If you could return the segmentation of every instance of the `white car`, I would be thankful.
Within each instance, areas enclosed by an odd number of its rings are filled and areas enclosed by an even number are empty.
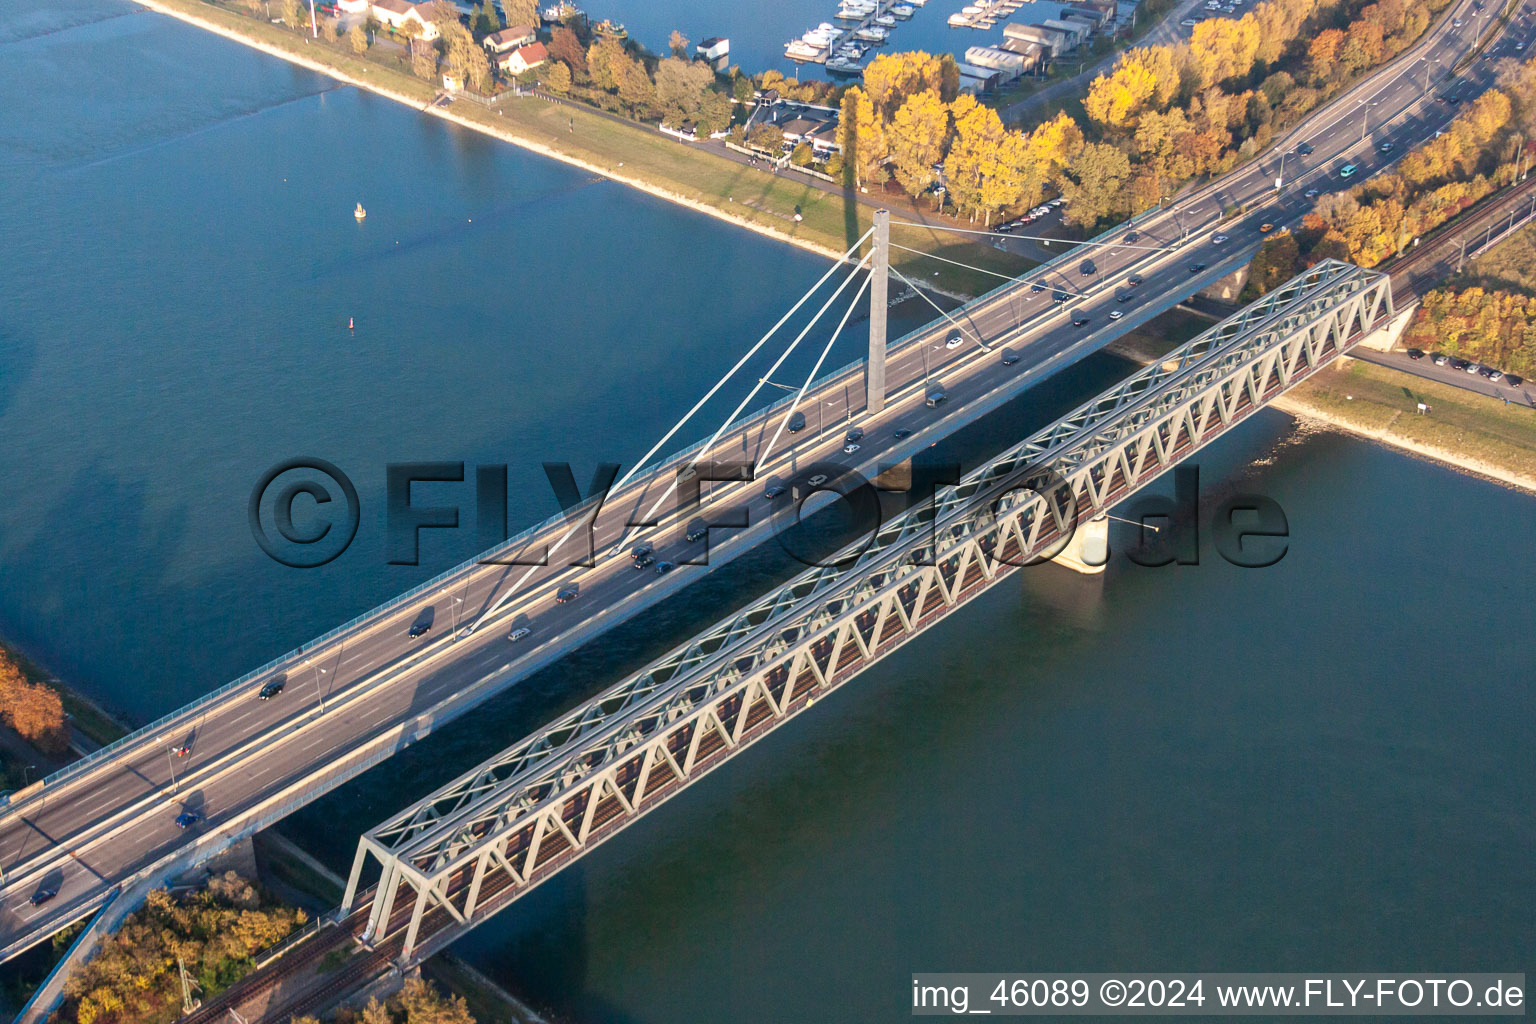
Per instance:
[[[946,338],[945,345],[945,349],[954,349],[959,347],[963,341],[963,336],[960,330],[957,328],[951,330]]]
[[[826,483],[828,478],[825,474],[817,474],[808,478],[807,483],[810,487],[818,487]]]
[[[1108,314],[1108,318],[1112,320],[1118,320],[1122,318],[1124,314],[1121,310],[1116,309],[1110,311]]]
[[[858,443],[850,442],[844,445],[843,452],[850,454],[859,451],[861,446]]]
[[[1216,234],[1212,240],[1213,244],[1219,245],[1223,244],[1229,240],[1229,236],[1225,234]]]

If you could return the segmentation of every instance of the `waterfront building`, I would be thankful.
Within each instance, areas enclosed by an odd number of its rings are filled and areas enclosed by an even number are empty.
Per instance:
[[[516,76],[541,65],[548,59],[548,53],[543,44],[537,42],[508,52],[498,57],[496,62],[499,69],[510,76]]]
[[[409,0],[371,0],[371,15],[382,24],[397,32],[405,30],[407,25],[413,23],[419,37],[425,40],[435,40],[439,35],[439,31],[430,19],[426,3],[414,3]]]
[[[531,26],[515,26],[491,33],[484,38],[483,43],[492,54],[500,54],[532,44],[537,41],[537,31]]]

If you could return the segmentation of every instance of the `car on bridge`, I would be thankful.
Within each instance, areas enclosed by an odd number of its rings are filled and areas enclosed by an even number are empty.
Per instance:
[[[58,889],[54,887],[41,887],[35,891],[29,899],[30,904],[35,907],[43,904],[54,898],[58,893]]]
[[[1212,239],[1212,243],[1216,245],[1221,245],[1229,240],[1229,236],[1226,234],[1217,234]]]
[[[509,633],[508,640],[512,642],[518,642],[525,638],[531,634],[531,629],[527,627],[515,627]]]
[[[1046,290],[1046,285],[1038,281],[1036,281],[1031,283],[1030,288],[1031,293],[1039,293]]]
[[[185,830],[190,828],[203,820],[203,816],[199,813],[195,811],[184,811],[175,818],[175,824],[180,828]]]
[[[675,563],[668,561],[660,561],[655,568],[655,572],[658,576],[668,574],[676,568]]]
[[[787,488],[781,484],[775,483],[768,486],[764,492],[764,497],[769,500],[773,500],[784,494]]]
[[[1267,234],[1275,229],[1275,225],[1271,222],[1263,222],[1258,229],[1261,234]]]
[[[1206,269],[1206,264],[1202,262],[1195,262],[1188,265],[1188,271],[1192,274],[1196,274]]]
[[[935,408],[945,401],[948,396],[941,386],[935,384],[930,386],[925,399],[925,405],[931,408]]]
[[[797,432],[805,428],[806,422],[803,412],[797,411],[790,416],[786,429],[790,432]]]
[[[1115,299],[1116,303],[1124,303],[1132,301],[1136,298],[1135,293],[1130,291],[1124,291],[1116,294]]]
[[[1090,322],[1090,317],[1085,314],[1077,313],[1073,315],[1072,323],[1074,327],[1082,327],[1086,325]]]
[[[1340,169],[1339,176],[1345,179],[1352,177],[1357,171],[1357,167],[1352,164],[1347,164],[1342,168]]]
[[[1128,243],[1135,243],[1139,241],[1140,237],[1139,232],[1133,229],[1124,236],[1124,241]]]
[[[912,435],[913,431],[911,429],[904,427],[898,427],[892,436],[897,440],[901,440]]]
[[[1312,188],[1303,193],[1303,197],[1306,199],[1314,199],[1321,194],[1317,188]]]
[[[555,598],[556,603],[568,603],[576,600],[579,596],[579,588],[575,585],[567,585],[558,589]]]
[[[646,568],[655,563],[655,557],[653,553],[648,552],[643,555],[632,559],[633,569],[641,570]]]
[[[409,637],[413,639],[419,638],[426,635],[431,631],[432,625],[431,621],[424,620],[413,623],[409,630]]]
[[[1295,152],[1299,155],[1310,155],[1314,151],[1312,146],[1309,143],[1303,142],[1296,145]]]
[[[1109,311],[1108,316],[1109,320],[1120,320],[1124,315],[1123,311],[1116,309]]]
[[[694,543],[704,539],[708,533],[708,529],[707,525],[701,522],[697,522],[691,526],[685,536],[686,541],[690,543]]]
[[[1084,260],[1080,266],[1080,272],[1085,275],[1091,275],[1097,272],[1096,264],[1091,260]]]
[[[258,699],[264,701],[272,699],[278,695],[283,691],[285,684],[285,680],[280,679],[269,682],[262,687],[258,694]]]
[[[847,442],[843,447],[843,453],[850,454],[857,452],[861,446],[855,442]]]
[[[1016,352],[1007,348],[1001,349],[1001,361],[1003,365],[1008,366],[1013,365],[1019,361],[1020,357]]]
[[[1390,141],[1384,141],[1378,145],[1379,151],[1384,154],[1390,154],[1395,148],[1395,144]]]
[[[1069,297],[1068,293],[1060,291],[1053,293],[1053,301],[1058,304],[1068,301]]]
[[[191,753],[191,745],[184,743],[180,745],[170,748],[172,753],[179,758],[183,758],[187,756]]]
[[[945,349],[953,349],[958,347],[962,344],[963,338],[962,332],[957,328],[950,331],[946,337],[944,345]]]
[[[1143,277],[1139,274],[1132,274],[1126,278],[1127,284],[1133,287],[1140,286],[1143,282]]]
[[[819,487],[826,483],[828,479],[827,475],[819,473],[811,476],[807,480],[807,485],[813,488]]]
[[[845,434],[845,441],[850,443],[860,441],[864,438],[865,434],[864,430],[859,427],[853,427]]]

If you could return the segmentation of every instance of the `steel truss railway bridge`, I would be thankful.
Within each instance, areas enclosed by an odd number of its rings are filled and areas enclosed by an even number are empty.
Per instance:
[[[341,911],[368,942],[406,965],[437,951],[796,716],[998,582],[1060,550],[1075,533],[1391,321],[1394,306],[1387,276],[1330,259],[1318,265],[890,521],[821,566],[807,570],[520,742],[385,821],[360,839]],[[375,868],[381,873],[376,888],[363,888]]]

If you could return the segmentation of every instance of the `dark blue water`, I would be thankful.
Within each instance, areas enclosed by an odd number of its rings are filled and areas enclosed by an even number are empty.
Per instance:
[[[471,936],[462,949],[483,969],[571,1019],[602,1021],[897,1020],[914,970],[1529,970],[1536,910],[1531,612],[1536,544],[1531,498],[1352,440],[1328,435],[1294,440],[1288,419],[1269,413],[1200,457],[1208,504],[1239,488],[1273,496],[1291,519],[1291,552],[1271,570],[1236,570],[1206,548],[1201,566],[1148,570],[1118,560],[1098,579],[1043,568],[1002,586]],[[418,570],[384,565],[383,464],[418,459],[510,462],[514,529],[554,511],[538,462],[633,458],[822,271],[822,261],[415,114],[118,2],[11,2],[0,16],[0,469],[8,490],[0,525],[0,632],[81,688],[143,720],[167,710],[469,554],[473,535],[428,534]],[[718,580],[562,664],[294,819],[288,830],[344,870],[356,833],[607,681],[779,570],[766,562]],[[354,476],[365,505],[359,540],[331,566],[303,573],[270,563],[251,541],[244,514],[250,487],[270,464],[301,453],[329,458]],[[1122,369],[1100,360],[970,434],[973,449],[1003,442]],[[473,508],[469,489],[425,493]]]

